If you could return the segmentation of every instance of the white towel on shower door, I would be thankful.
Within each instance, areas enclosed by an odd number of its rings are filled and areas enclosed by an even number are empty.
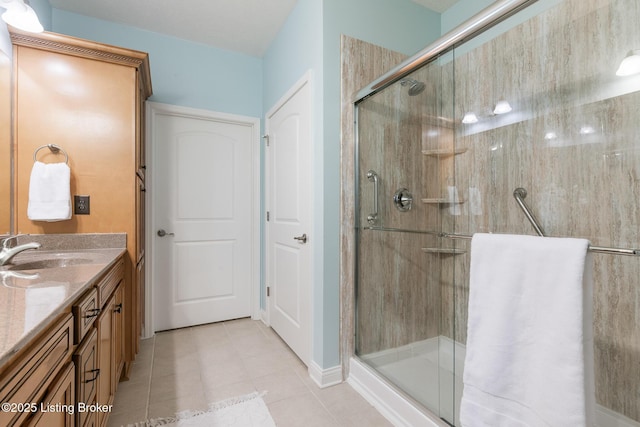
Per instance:
[[[588,241],[581,239],[485,234],[475,234],[471,244],[470,286],[466,357],[463,378],[464,386],[459,418],[463,427],[569,427],[592,427],[594,423],[595,391],[593,370],[592,285],[591,256],[588,252]]]

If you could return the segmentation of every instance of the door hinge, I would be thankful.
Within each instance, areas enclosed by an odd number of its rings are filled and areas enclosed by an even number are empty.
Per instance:
[[[265,139],[266,145],[268,148],[270,144],[269,136],[270,135],[266,134],[261,137],[264,139]]]
[[[269,297],[270,295],[270,287],[267,287],[266,290],[266,296]]]
[[[268,210],[266,213],[266,220],[267,222],[270,221],[270,213]]]

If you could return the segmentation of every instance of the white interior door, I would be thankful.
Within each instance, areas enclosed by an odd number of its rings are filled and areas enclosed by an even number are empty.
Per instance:
[[[153,225],[153,312],[154,330],[159,331],[249,316],[252,314],[252,287],[257,287],[253,248],[258,246],[253,223],[256,197],[253,180],[258,173],[252,162],[252,147],[255,143],[256,123],[239,122],[207,116],[158,112],[153,117]]]
[[[312,271],[311,267],[313,240],[311,234],[312,174],[311,155],[312,142],[311,125],[311,83],[307,76],[300,82],[266,115],[266,127],[269,144],[267,148],[267,183],[269,220],[267,224],[267,285],[269,289],[269,318],[271,326],[296,353],[305,364],[309,365],[311,350],[311,297]]]

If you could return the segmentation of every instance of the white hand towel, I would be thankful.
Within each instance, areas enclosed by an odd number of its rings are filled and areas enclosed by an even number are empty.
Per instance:
[[[463,377],[464,387],[460,410],[461,425],[465,427],[548,427],[581,427],[594,425],[595,392],[593,366],[592,266],[587,240],[579,239],[483,234],[477,234],[472,238],[467,349]]]
[[[27,215],[30,220],[39,221],[56,221],[67,220],[71,218],[70,177],[70,167],[65,163],[57,163],[47,164],[36,161],[33,166],[30,178],[28,210]]]

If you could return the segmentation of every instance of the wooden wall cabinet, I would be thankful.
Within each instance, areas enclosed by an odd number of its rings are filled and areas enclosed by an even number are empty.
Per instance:
[[[140,282],[138,269],[144,264],[144,191],[145,166],[144,141],[144,102],[152,94],[148,54],[53,33],[31,34],[12,29],[11,36],[14,47],[14,111],[15,175],[14,196],[15,216],[14,231],[21,233],[49,234],[54,233],[110,233],[123,232],[127,234],[127,255],[124,261],[124,367],[125,374],[138,351],[143,319],[144,283]],[[90,215],[73,215],[70,220],[55,222],[30,221],[27,217],[29,179],[33,163],[33,154],[38,147],[50,143],[58,144],[66,151],[71,172],[71,195],[90,195]],[[38,161],[55,162],[65,159],[46,150],[38,151]]]

